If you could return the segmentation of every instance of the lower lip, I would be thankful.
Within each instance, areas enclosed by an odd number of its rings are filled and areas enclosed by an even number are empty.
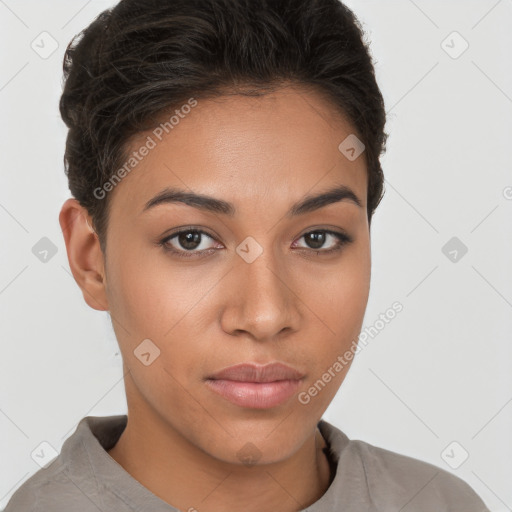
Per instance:
[[[206,382],[209,388],[234,404],[243,407],[258,409],[265,409],[277,406],[283,403],[296,393],[300,384],[300,380],[285,380],[262,383],[208,379]]]

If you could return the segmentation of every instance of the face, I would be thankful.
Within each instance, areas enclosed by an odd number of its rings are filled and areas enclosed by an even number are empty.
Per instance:
[[[206,453],[222,461],[240,464],[240,449],[251,442],[262,462],[275,462],[293,454],[310,435],[341,384],[349,367],[334,364],[353,344],[360,331],[369,293],[370,275],[370,240],[366,206],[367,176],[364,154],[351,161],[337,149],[341,142],[356,131],[321,97],[305,90],[286,88],[261,98],[235,96],[201,101],[168,133],[142,132],[130,145],[135,152],[151,137],[156,145],[113,190],[107,237],[105,292],[125,365],[128,404],[132,409],[149,407],[167,426]],[[227,367],[248,362],[259,364],[282,362],[304,375],[294,386],[292,395],[277,404],[258,407],[232,402],[212,389],[207,378]],[[226,202],[214,209],[163,199],[146,208],[149,202],[169,188]],[[356,196],[313,203],[294,212],[292,208],[312,197],[343,186]]]

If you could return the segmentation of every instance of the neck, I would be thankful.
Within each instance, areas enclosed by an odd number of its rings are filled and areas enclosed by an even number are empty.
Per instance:
[[[108,453],[117,462],[133,477],[159,498],[182,511],[223,512],[227,510],[243,510],[247,512],[267,510],[279,510],[283,512],[294,512],[302,510],[318,500],[326,491],[332,481],[328,459],[324,451],[326,443],[317,427],[303,445],[289,458],[275,463],[249,466],[230,464],[219,460],[202,451],[169,425],[152,414],[150,422],[146,413],[132,416],[117,443]]]

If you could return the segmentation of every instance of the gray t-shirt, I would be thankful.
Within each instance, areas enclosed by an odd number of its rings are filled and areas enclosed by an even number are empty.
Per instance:
[[[340,430],[324,420],[320,420],[318,426],[327,444],[327,454],[336,471],[333,481],[323,496],[302,512],[325,512],[330,511],[359,512],[489,512],[484,503],[466,482],[448,472],[428,463],[383,449],[358,440],[351,440]],[[26,480],[11,497],[4,512],[178,512],[175,508],[160,499],[126,472],[107,452],[116,443],[127,423],[126,414],[106,417],[88,416],[83,418],[72,435],[64,442],[61,452],[53,461]]]

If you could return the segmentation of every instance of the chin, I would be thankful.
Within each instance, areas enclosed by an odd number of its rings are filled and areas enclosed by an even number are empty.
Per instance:
[[[232,436],[224,432],[221,438],[212,439],[204,451],[220,461],[230,464],[238,465],[242,467],[250,467],[276,463],[287,459],[298,451],[307,436],[305,432],[299,433],[282,424],[276,428],[282,420],[275,420],[270,423],[264,422],[259,429],[255,429],[253,424],[247,433],[242,433],[238,428],[225,429],[236,434]]]

